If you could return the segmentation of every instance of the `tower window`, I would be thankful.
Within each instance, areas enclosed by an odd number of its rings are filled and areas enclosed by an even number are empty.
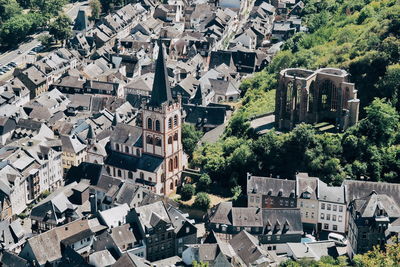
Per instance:
[[[115,148],[118,152],[120,150],[119,145],[120,144],[115,144]]]
[[[160,121],[158,120],[156,120],[155,126],[156,130],[155,128],[156,131],[160,131],[160,127],[161,129],[160,125]]]
[[[178,126],[178,117],[176,114],[174,117],[174,126]]]
[[[151,130],[153,127],[152,128],[153,124],[152,126],[153,123],[151,118],[148,118],[147,123],[147,128]]]
[[[170,135],[168,138],[168,144],[172,144],[172,137]]]
[[[171,182],[170,185],[170,190],[173,190],[173,182]]]
[[[172,172],[173,170],[173,161],[171,158],[169,161],[169,171]]]
[[[168,128],[171,129],[172,129],[172,118],[169,118],[168,123]]]
[[[130,170],[128,173],[128,177],[129,179],[133,179],[133,174]]]
[[[175,133],[173,137],[173,138],[176,142],[178,139],[178,133]]]
[[[125,152],[128,153],[129,153],[129,147],[127,145],[125,148]]]
[[[140,157],[140,149],[136,149],[136,155]]]
[[[174,161],[174,168],[178,168],[178,158],[179,157],[175,156]]]
[[[117,173],[118,173],[118,177],[122,177],[122,173],[121,170],[118,170]]]
[[[144,173],[142,172],[140,172],[140,179],[142,179],[143,181],[144,177]]]
[[[149,135],[146,137],[146,140],[147,144],[153,144],[153,137]]]
[[[155,142],[156,147],[157,146],[161,146],[161,139],[158,137],[156,137]]]

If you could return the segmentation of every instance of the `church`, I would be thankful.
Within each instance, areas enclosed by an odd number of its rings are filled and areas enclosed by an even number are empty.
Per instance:
[[[181,139],[181,98],[174,100],[171,93],[164,56],[164,50],[161,42],[159,42],[158,56],[156,61],[155,74],[150,100],[142,103],[141,116],[141,125],[135,125],[135,126],[117,123],[110,138],[110,144],[111,152],[105,160],[105,165],[107,173],[111,176],[145,186],[155,193],[163,195],[168,195],[175,192],[180,183],[181,174],[186,162],[186,157],[183,151]]]

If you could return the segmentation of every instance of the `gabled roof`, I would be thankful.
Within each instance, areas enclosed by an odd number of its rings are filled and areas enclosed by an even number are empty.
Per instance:
[[[396,218],[400,217],[400,209],[397,203],[389,196],[381,194],[377,194],[374,190],[370,195],[364,198],[354,200],[353,205],[356,211],[360,213],[361,217],[366,218],[374,217],[376,213],[377,209],[383,210],[389,218]]]
[[[296,181],[292,180],[288,180],[275,178],[265,177],[253,176],[249,176],[247,180],[247,192],[250,194],[256,194],[276,196],[281,192],[281,197],[290,197],[293,193],[292,197],[295,198]]]
[[[160,220],[162,220],[168,223],[172,223],[171,222],[163,202],[159,201],[154,203],[135,208],[135,212],[137,213],[141,224],[144,229],[150,229],[156,226]]]
[[[160,40],[158,43],[159,49],[158,55],[156,63],[156,67],[153,86],[150,100],[148,104],[149,106],[160,107],[162,103],[168,102],[172,101],[172,97],[168,79],[168,76],[164,56],[163,46]]]

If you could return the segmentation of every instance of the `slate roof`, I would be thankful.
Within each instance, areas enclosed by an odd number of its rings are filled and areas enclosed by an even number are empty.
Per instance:
[[[109,251],[105,249],[105,250],[98,251],[93,253],[89,255],[89,263],[96,266],[110,266],[116,262],[116,261]]]
[[[114,129],[110,137],[111,142],[122,144],[129,146],[134,146],[142,136],[142,128],[125,124],[122,124],[118,123]]]
[[[318,196],[318,178],[314,177],[309,177],[307,173],[300,173],[296,175],[296,191],[297,197],[302,198],[303,194],[304,193],[308,192],[310,195],[310,199],[312,199],[316,200]]]
[[[168,223],[172,223],[171,222],[163,202],[159,201],[154,203],[153,203],[135,208],[135,212],[139,215],[139,219],[144,229],[150,229],[156,226],[160,220],[162,220]]]
[[[228,96],[233,95],[239,94],[240,92],[232,83],[231,81],[216,79],[209,79],[211,86],[211,88],[216,94]]]
[[[147,154],[143,154],[139,157],[134,156],[112,151],[105,161],[105,164],[118,168],[127,170],[135,172],[138,170],[142,170],[150,172],[155,172],[163,162],[163,158],[158,157]]]
[[[242,231],[233,237],[229,242],[235,252],[243,261],[247,265],[249,265],[260,258],[266,256],[267,252],[262,249],[259,245],[259,242],[257,238],[251,235],[247,231]]]
[[[303,229],[301,219],[300,209],[263,209],[262,213],[263,215],[263,220],[264,226],[270,225],[271,229],[269,232],[265,226],[264,230],[264,234],[303,234]],[[285,229],[285,223],[288,226]],[[279,229],[277,228],[279,225]]]
[[[203,106],[199,106],[191,104],[183,104],[183,108],[186,114],[185,119],[186,122],[200,126],[210,127],[212,128],[222,124],[225,122],[226,111],[226,107]]]
[[[118,259],[118,261],[113,265],[111,266],[115,267],[119,267],[121,266],[128,267],[148,267],[152,266],[149,262],[130,253],[124,253],[122,257]]]
[[[102,165],[88,162],[83,162],[76,166],[72,166],[68,171],[66,177],[66,182],[67,184],[71,183],[75,181],[79,183],[82,180],[89,180],[91,185],[96,185],[101,176],[103,168],[104,167]]]
[[[119,206],[116,206],[107,210],[102,211],[98,211],[102,219],[109,228],[113,225],[118,225],[125,221],[126,216],[130,210],[129,206],[125,203]]]
[[[209,69],[212,69],[222,64],[224,64],[227,66],[231,66],[232,60],[232,53],[229,51],[224,51],[220,50],[218,51],[211,51],[209,67]]]
[[[0,259],[2,266],[7,267],[25,267],[23,266],[29,267],[32,265],[26,260],[13,253],[3,249],[2,254]]]
[[[156,67],[153,86],[150,100],[148,104],[149,106],[153,106],[157,107],[161,106],[162,103],[167,102],[172,102],[172,97],[168,79],[168,77],[164,55],[163,46],[160,40],[158,43],[159,49],[158,56],[156,62]]]
[[[377,194],[374,190],[370,195],[364,198],[354,200],[353,205],[355,210],[360,213],[361,217],[366,218],[374,217],[377,209],[383,209],[387,214],[389,218],[396,218],[400,217],[400,209],[397,203],[389,196],[381,194]]]
[[[129,224],[125,224],[120,226],[112,228],[110,234],[113,239],[115,243],[120,249],[121,251],[125,251],[128,247],[129,244],[133,244],[137,241],[133,233],[130,229],[130,225]]]
[[[346,180],[342,183],[346,188],[346,200],[349,202],[355,199],[363,198],[369,195],[373,190],[378,194],[384,194],[389,196],[393,198],[396,203],[400,203],[400,184],[391,183],[377,182],[370,182],[351,180]]]
[[[325,183],[319,180],[318,183],[318,196],[319,200],[330,202],[340,203],[344,204],[345,202],[345,187],[343,186],[329,186]]]
[[[292,180],[288,180],[275,178],[265,177],[254,176],[250,176],[247,180],[247,192],[250,194],[256,194],[278,196],[279,192],[281,192],[283,197],[295,197],[296,181]]]

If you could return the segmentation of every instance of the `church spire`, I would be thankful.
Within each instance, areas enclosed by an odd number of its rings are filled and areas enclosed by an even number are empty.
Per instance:
[[[159,49],[156,63],[154,80],[152,89],[151,98],[148,104],[150,106],[156,107],[160,107],[162,103],[167,102],[171,102],[172,100],[171,92],[169,84],[166,66],[164,56],[163,46],[161,40],[158,40],[158,45]]]

